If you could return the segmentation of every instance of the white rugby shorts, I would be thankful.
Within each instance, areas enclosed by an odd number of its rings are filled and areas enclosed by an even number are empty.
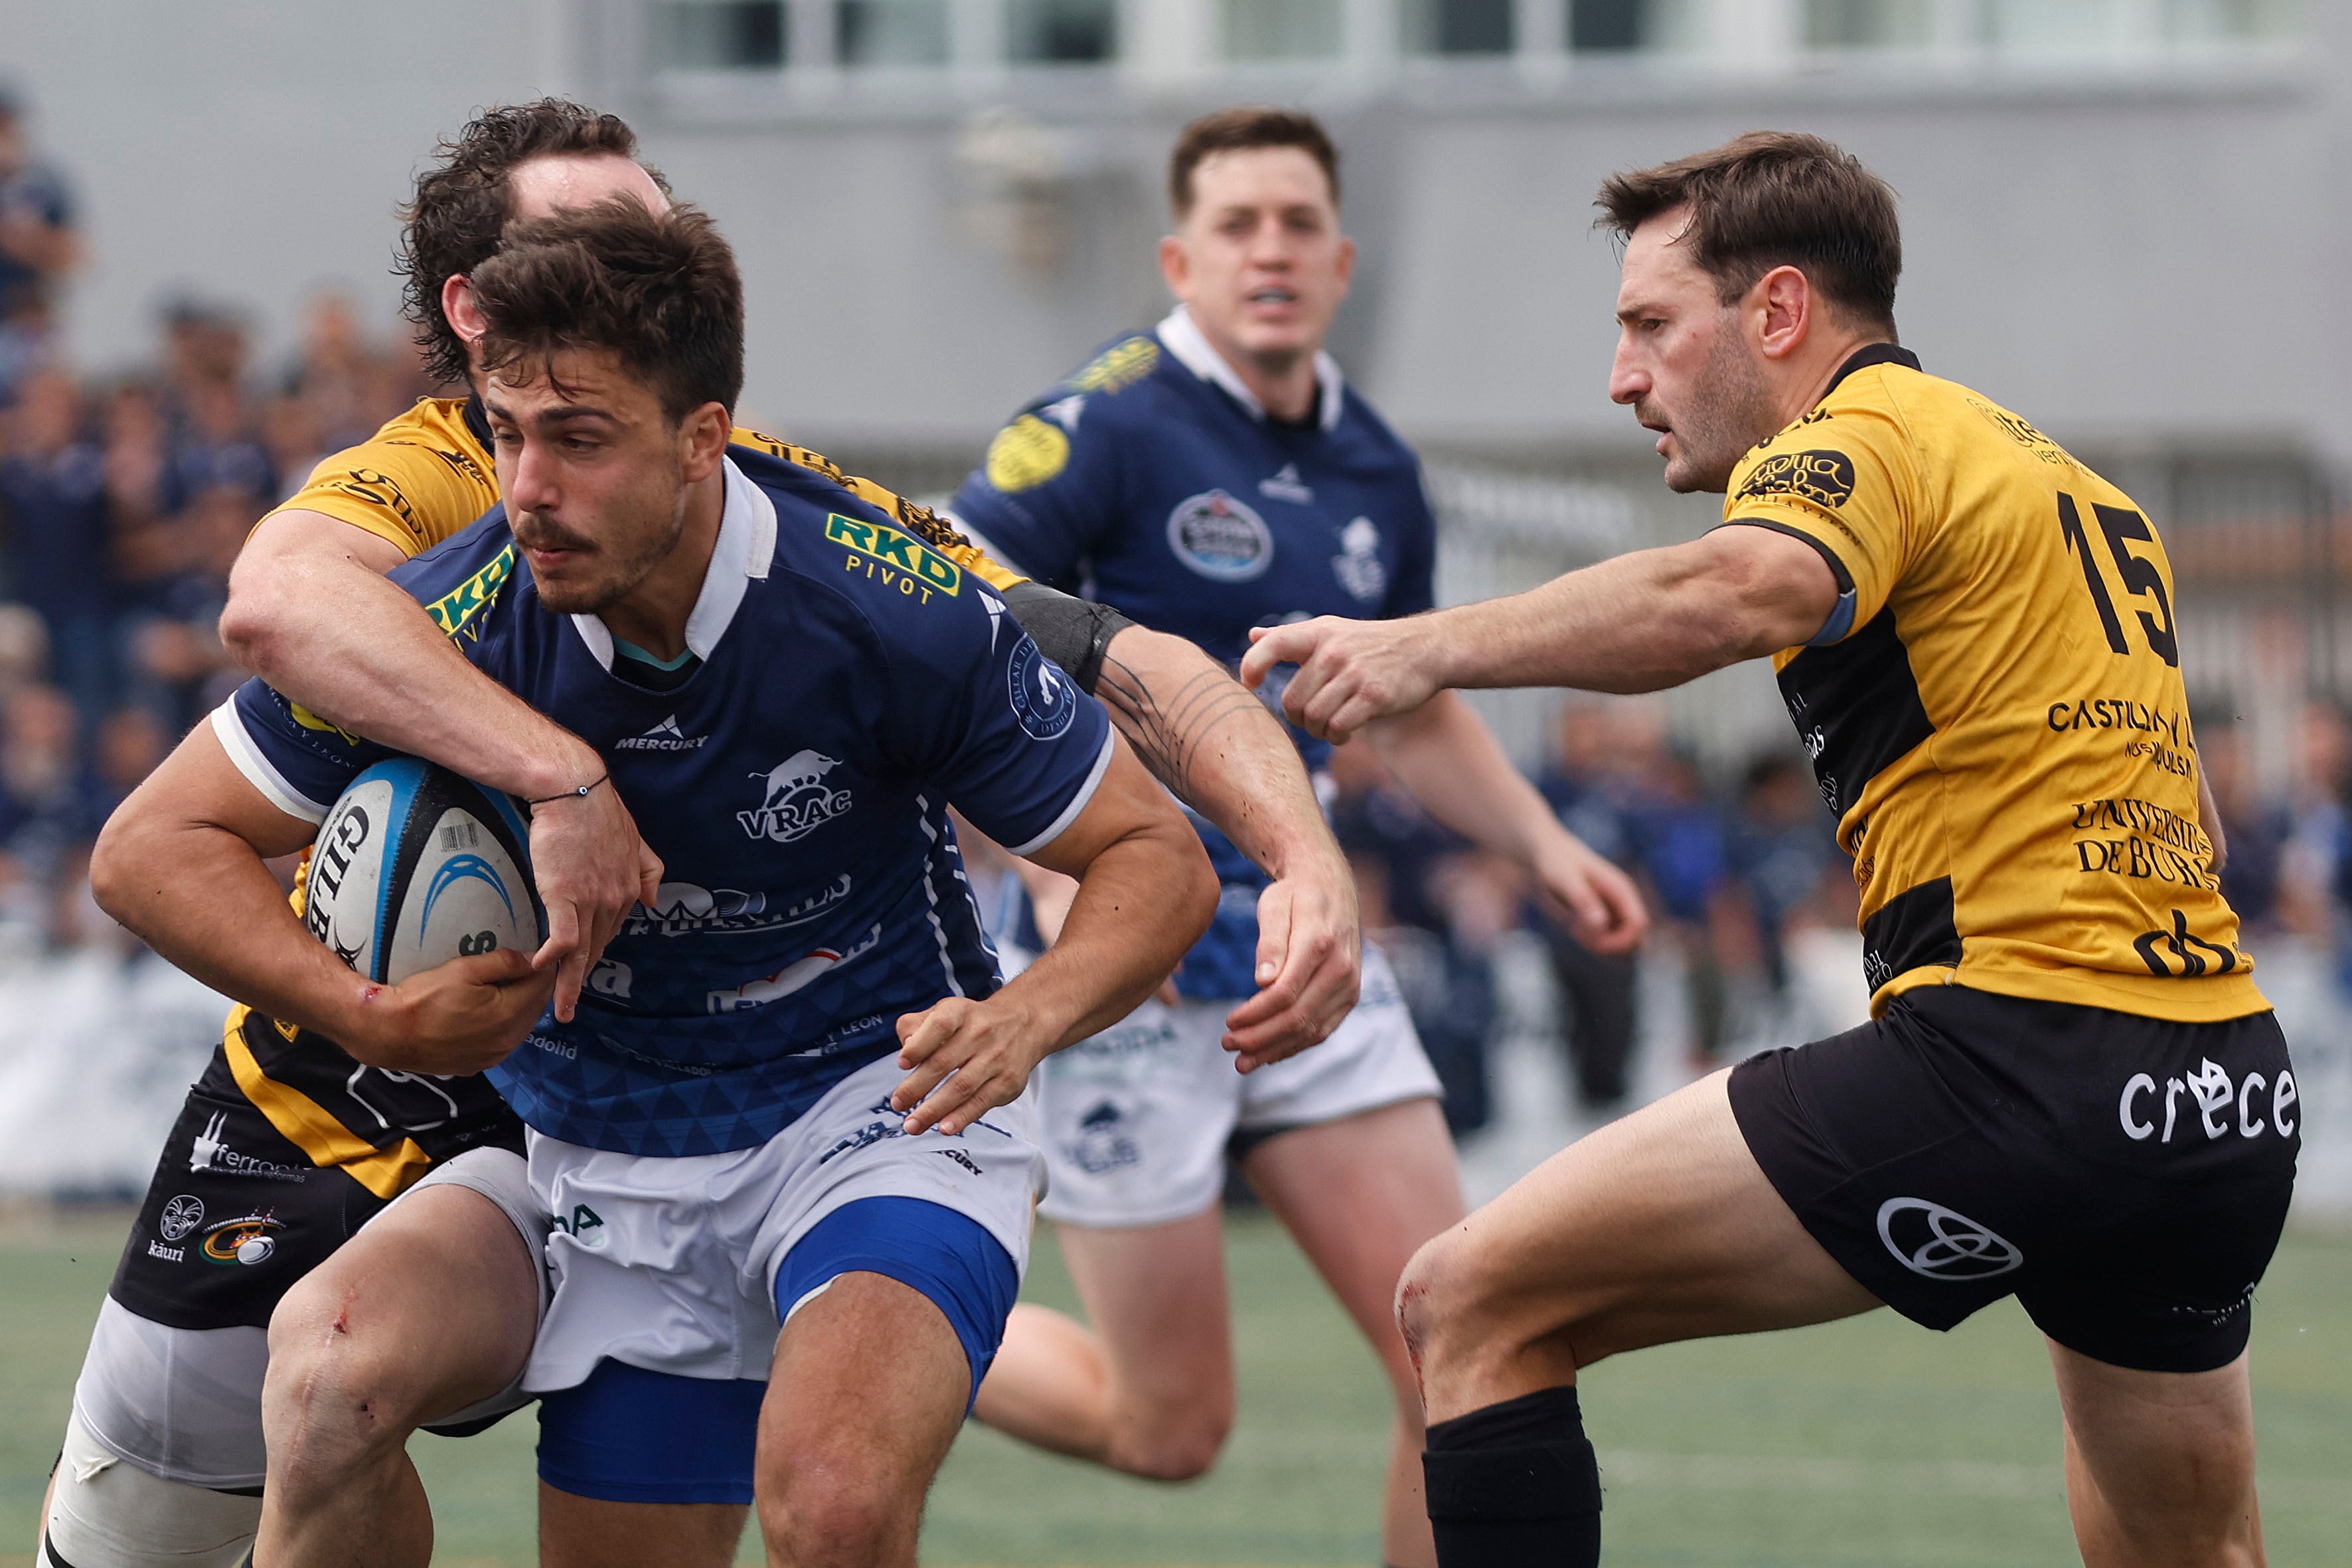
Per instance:
[[[1328,1039],[1302,1053],[1244,1076],[1221,1043],[1232,1001],[1183,999],[1176,1007],[1150,1000],[1120,1024],[1046,1059],[1034,1077],[1031,1089],[1044,1130],[1052,1188],[1039,1211],[1058,1222],[1108,1228],[1148,1226],[1188,1217],[1213,1206],[1223,1191],[1225,1151],[1232,1136],[1327,1123],[1380,1108],[1442,1093],[1386,961],[1368,941],[1359,1004]]]
[[[765,1380],[780,1325],[773,1292],[778,1268],[797,1241],[833,1211],[864,1198],[901,1195],[937,1203],[981,1224],[1025,1274],[1034,1208],[1045,1175],[1029,1096],[990,1111],[961,1135],[905,1135],[887,1099],[905,1072],[887,1055],[847,1077],[803,1115],[762,1145],[724,1153],[680,1157],[639,1156],[591,1149],[530,1132],[529,1162],[532,1190],[553,1221],[546,1255],[553,1295],[522,1384],[535,1394],[578,1385],[605,1357],[653,1372],[698,1378]]]

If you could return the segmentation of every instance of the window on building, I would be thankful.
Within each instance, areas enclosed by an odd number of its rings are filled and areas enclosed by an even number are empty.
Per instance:
[[[1567,0],[1569,47],[1578,52],[1627,51],[1642,47],[1645,42],[1646,0]]]
[[[1806,44],[1817,47],[1919,47],[1933,42],[1936,0],[1806,0],[1804,17]]]
[[[785,29],[782,0],[667,0],[651,7],[651,43],[654,60],[661,68],[689,70],[734,69],[775,69],[785,60]]]
[[[1221,0],[1224,53],[1233,60],[1245,62],[1324,59],[1339,57],[1342,47],[1342,0]]]
[[[1403,50],[1409,54],[1453,56],[1505,55],[1513,51],[1515,36],[1513,0],[1408,0],[1402,12]]]
[[[2288,38],[2301,32],[2305,7],[2300,0],[2168,0],[2167,29],[2175,39],[2190,43]]]
[[[948,0],[837,0],[835,17],[836,49],[841,64],[853,67],[942,66],[949,61],[950,47]]]
[[[1117,0],[1007,0],[1005,32],[1008,58],[1018,64],[1086,63],[1110,61],[1117,56]]]

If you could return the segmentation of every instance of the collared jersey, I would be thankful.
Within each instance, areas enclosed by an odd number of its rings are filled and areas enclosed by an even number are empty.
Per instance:
[[[1415,456],[1321,356],[1317,416],[1304,429],[1272,420],[1181,308],[1151,331],[1114,341],[1067,380],[1032,402],[998,435],[952,503],[956,520],[1037,580],[1111,605],[1142,626],[1184,637],[1233,667],[1249,648],[1248,628],[1329,614],[1362,618],[1408,616],[1432,607],[1435,532]],[[1254,989],[1256,895],[1267,879],[1223,835],[1194,816],[1224,888],[1216,921],[1178,973],[1179,988],[1201,998],[1246,995]],[[1295,731],[1310,768],[1321,765],[1328,747]]]
[[[478,399],[423,399],[383,426],[369,440],[320,460],[303,487],[275,510],[316,511],[385,539],[411,557],[441,542],[482,516],[500,500],[487,417]],[[860,477],[847,475],[824,456],[748,428],[735,427],[730,444],[813,469],[897,517],[898,527],[1000,591],[1024,581],[940,521],[931,511]]]
[[[1911,987],[1942,982],[2179,1021],[2220,1021],[2265,1009],[2198,816],[2197,756],[2179,662],[2172,573],[2158,533],[2134,502],[2021,417],[1963,386],[1926,374],[1906,351],[1878,344],[1853,355],[1815,408],[1744,457],[1729,480],[1725,521],[1770,527],[1806,540],[1830,563],[1843,598],[1815,642],[1775,656],[1779,684],[1854,866],[1874,1010]]]
[[[380,1197],[394,1197],[425,1169],[492,1136],[511,1114],[488,1079],[479,1076],[436,1078],[359,1067],[331,1041],[239,1006],[227,1016],[219,1063],[207,1079],[232,1083],[319,1166],[341,1169]],[[386,422],[371,439],[320,461],[306,484],[278,510],[318,511],[384,539],[412,556],[446,542],[500,502],[488,420],[477,399],[427,399]],[[739,426],[731,445],[811,471],[896,520],[897,531],[877,536],[886,552],[876,555],[836,542],[843,569],[918,602],[938,591],[909,567],[917,543],[957,570],[1001,590],[1024,581],[965,541],[928,510],[837,468],[819,454]],[[456,601],[442,606],[445,629],[469,608],[461,584]],[[329,734],[331,727],[297,706],[289,712],[315,733]]]
[[[598,749],[622,800],[667,869],[655,908],[637,907],[608,948],[570,1025],[544,1016],[526,1043],[488,1076],[530,1126],[570,1142],[636,1154],[685,1155],[751,1147],[774,1134],[849,1072],[897,1047],[896,1019],[951,994],[987,996],[999,976],[965,880],[947,812],[951,803],[991,836],[1025,854],[1064,832],[1092,795],[1112,757],[1107,716],[1043,656],[991,586],[898,527],[898,516],[809,466],[738,447],[728,458],[723,525],[685,640],[701,662],[682,684],[656,693],[615,673],[613,640],[600,620],[547,610],[517,554],[502,508],[396,571],[392,578],[429,608],[474,666]],[[282,810],[318,820],[357,772],[391,752],[310,721],[267,684],[251,681],[215,715],[215,729],[247,778]]]

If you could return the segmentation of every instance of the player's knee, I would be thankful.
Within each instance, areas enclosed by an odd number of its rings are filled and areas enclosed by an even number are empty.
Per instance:
[[[762,1478],[758,1505],[761,1526],[772,1551],[783,1562],[852,1568],[889,1560],[898,1537],[911,1529],[910,1514],[920,1508],[919,1495],[911,1499],[876,1466],[851,1464],[836,1458],[802,1456],[784,1473]]]
[[[272,1458],[273,1481],[299,1484],[305,1475],[323,1479],[387,1446],[401,1446],[418,1419],[415,1346],[392,1343],[354,1305],[351,1287],[325,1268],[299,1282],[273,1312],[269,1329],[270,1360],[262,1392],[265,1435]]]
[[[1142,1479],[1169,1482],[1190,1481],[1205,1474],[1213,1465],[1230,1432],[1234,1413],[1229,1399],[1160,1416],[1121,1432],[1109,1457],[1112,1467]]]
[[[1451,1353],[1457,1326],[1476,1299],[1475,1267],[1458,1226],[1432,1238],[1414,1254],[1401,1275],[1395,1299],[1396,1321],[1414,1368],[1425,1372],[1433,1360],[1442,1360]]]

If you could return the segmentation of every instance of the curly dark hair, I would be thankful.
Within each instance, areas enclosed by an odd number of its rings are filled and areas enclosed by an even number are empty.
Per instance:
[[[404,225],[394,269],[403,279],[403,312],[412,324],[430,377],[460,387],[467,383],[468,359],[466,342],[452,328],[442,310],[441,294],[449,277],[470,274],[497,251],[512,213],[508,177],[516,167],[535,158],[565,155],[613,155],[636,159],[638,140],[625,121],[566,100],[553,97],[483,110],[457,135],[438,144],[439,160],[417,177],[412,199],[400,211]],[[669,186],[657,170],[646,172],[667,195]]]
[[[499,247],[470,275],[488,329],[480,347],[485,371],[552,374],[552,357],[567,350],[599,350],[612,353],[626,370],[652,385],[672,426],[695,409],[714,401],[732,412],[743,382],[743,308],[740,280],[733,253],[705,213],[683,203],[657,216],[632,198],[615,197],[587,207],[509,225]]]

